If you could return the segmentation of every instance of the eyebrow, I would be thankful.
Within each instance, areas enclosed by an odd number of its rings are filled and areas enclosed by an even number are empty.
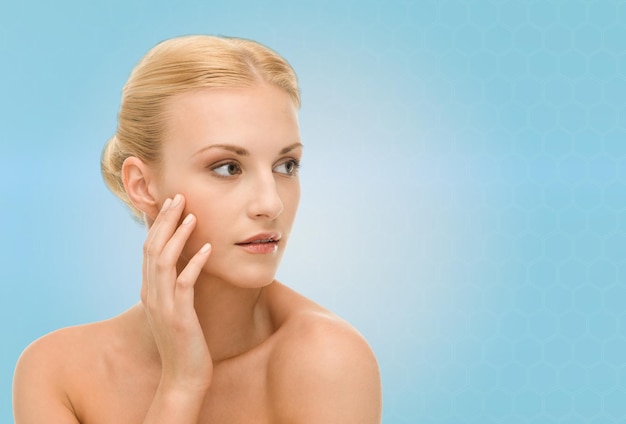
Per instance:
[[[240,156],[249,156],[250,152],[244,148],[239,146],[228,144],[215,144],[208,146],[204,147],[197,151],[194,155],[196,155],[206,150],[214,148],[219,148],[225,150],[230,151]],[[297,148],[302,148],[303,146],[301,142],[297,142],[285,147],[280,150],[279,154],[285,154]]]

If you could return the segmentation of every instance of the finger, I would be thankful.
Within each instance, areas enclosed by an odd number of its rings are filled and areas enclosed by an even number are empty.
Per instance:
[[[147,301],[160,308],[169,308],[171,305],[176,276],[176,261],[178,260],[170,255],[163,255],[163,249],[175,234],[179,219],[184,207],[184,197],[178,193],[169,204],[165,202],[161,212],[155,221],[156,227],[151,228],[149,240],[147,240],[144,260],[146,263],[146,294]],[[188,237],[189,231],[184,238]]]
[[[185,200],[182,195],[178,194],[169,202],[167,198],[148,233],[145,245],[146,252],[152,256],[158,256],[162,249],[174,232],[177,226],[184,207]]]
[[[148,230],[144,244],[144,253],[146,253],[147,248],[151,243],[153,239],[155,234],[157,233],[164,216],[173,199],[167,198],[162,205],[160,210],[155,219],[150,226]]]
[[[159,267],[163,267],[163,269],[176,269],[176,266],[183,252],[183,250],[197,222],[196,217],[192,214],[188,214],[164,247],[159,258]],[[174,285],[172,284],[171,288],[173,294]]]
[[[211,252],[211,245],[207,242],[191,259],[179,275],[176,281],[174,304],[175,309],[179,311],[188,311],[193,310],[194,302],[194,286],[202,269],[206,263]]]
[[[147,301],[148,285],[150,280],[149,276],[148,255],[149,247],[152,243],[154,236],[157,232],[166,210],[167,210],[173,199],[167,198],[164,202],[152,225],[150,227],[143,245],[143,250],[144,258],[142,264],[142,285],[140,295],[142,303],[146,305]]]

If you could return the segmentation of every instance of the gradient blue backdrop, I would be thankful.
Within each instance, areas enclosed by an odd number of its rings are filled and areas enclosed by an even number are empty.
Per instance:
[[[349,320],[368,338],[377,354],[384,382],[384,423],[617,423],[626,421],[626,261],[626,3],[622,1],[541,0],[289,1],[126,1],[88,2],[62,0],[54,2],[3,2],[0,6],[0,194],[0,319],[2,343],[0,354],[0,422],[11,422],[10,386],[14,364],[21,350],[32,340],[58,327],[103,319],[125,310],[138,299],[143,231],[101,182],[98,162],[102,145],[115,129],[120,90],[134,64],[146,50],[164,38],[191,33],[209,33],[249,37],[275,48],[291,62],[299,73],[303,99],[301,122],[306,151],[302,172],[303,197],[294,235],[279,278]]]

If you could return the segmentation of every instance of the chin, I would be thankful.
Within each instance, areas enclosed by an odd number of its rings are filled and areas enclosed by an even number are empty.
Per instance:
[[[204,271],[207,276],[219,279],[231,285],[242,288],[261,288],[270,284],[274,281],[277,270],[277,266],[273,264],[251,264],[247,263],[239,266],[224,270],[220,272],[213,267],[207,266]]]

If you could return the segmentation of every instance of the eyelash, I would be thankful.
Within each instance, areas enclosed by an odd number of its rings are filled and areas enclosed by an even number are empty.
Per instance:
[[[229,161],[227,162],[223,162],[210,167],[210,170],[219,178],[229,179],[236,175],[241,174],[241,167],[238,162],[234,161]],[[278,172],[279,174],[291,177],[295,176],[298,174],[300,167],[300,161],[294,159],[290,159],[281,163],[274,168],[274,170],[280,166],[284,166],[288,164],[292,164],[292,172]],[[230,175],[223,175],[217,172],[217,170],[226,167],[226,172]],[[235,173],[230,174],[231,166],[235,166]]]
[[[283,165],[291,164],[293,168],[291,172],[284,173],[280,173],[288,176],[295,176],[298,174],[300,167],[300,163],[298,160],[294,159],[290,159],[281,163],[274,168],[275,169],[280,166],[285,166]]]
[[[233,176],[241,173],[241,168],[238,163],[233,161],[229,161],[229,162],[220,163],[216,165],[210,167],[211,171],[213,171],[217,177],[227,179],[233,177]],[[223,175],[217,172],[217,170],[226,167],[227,167],[227,171],[230,175]],[[230,167],[235,165],[236,169],[236,173],[234,174],[230,174]]]

